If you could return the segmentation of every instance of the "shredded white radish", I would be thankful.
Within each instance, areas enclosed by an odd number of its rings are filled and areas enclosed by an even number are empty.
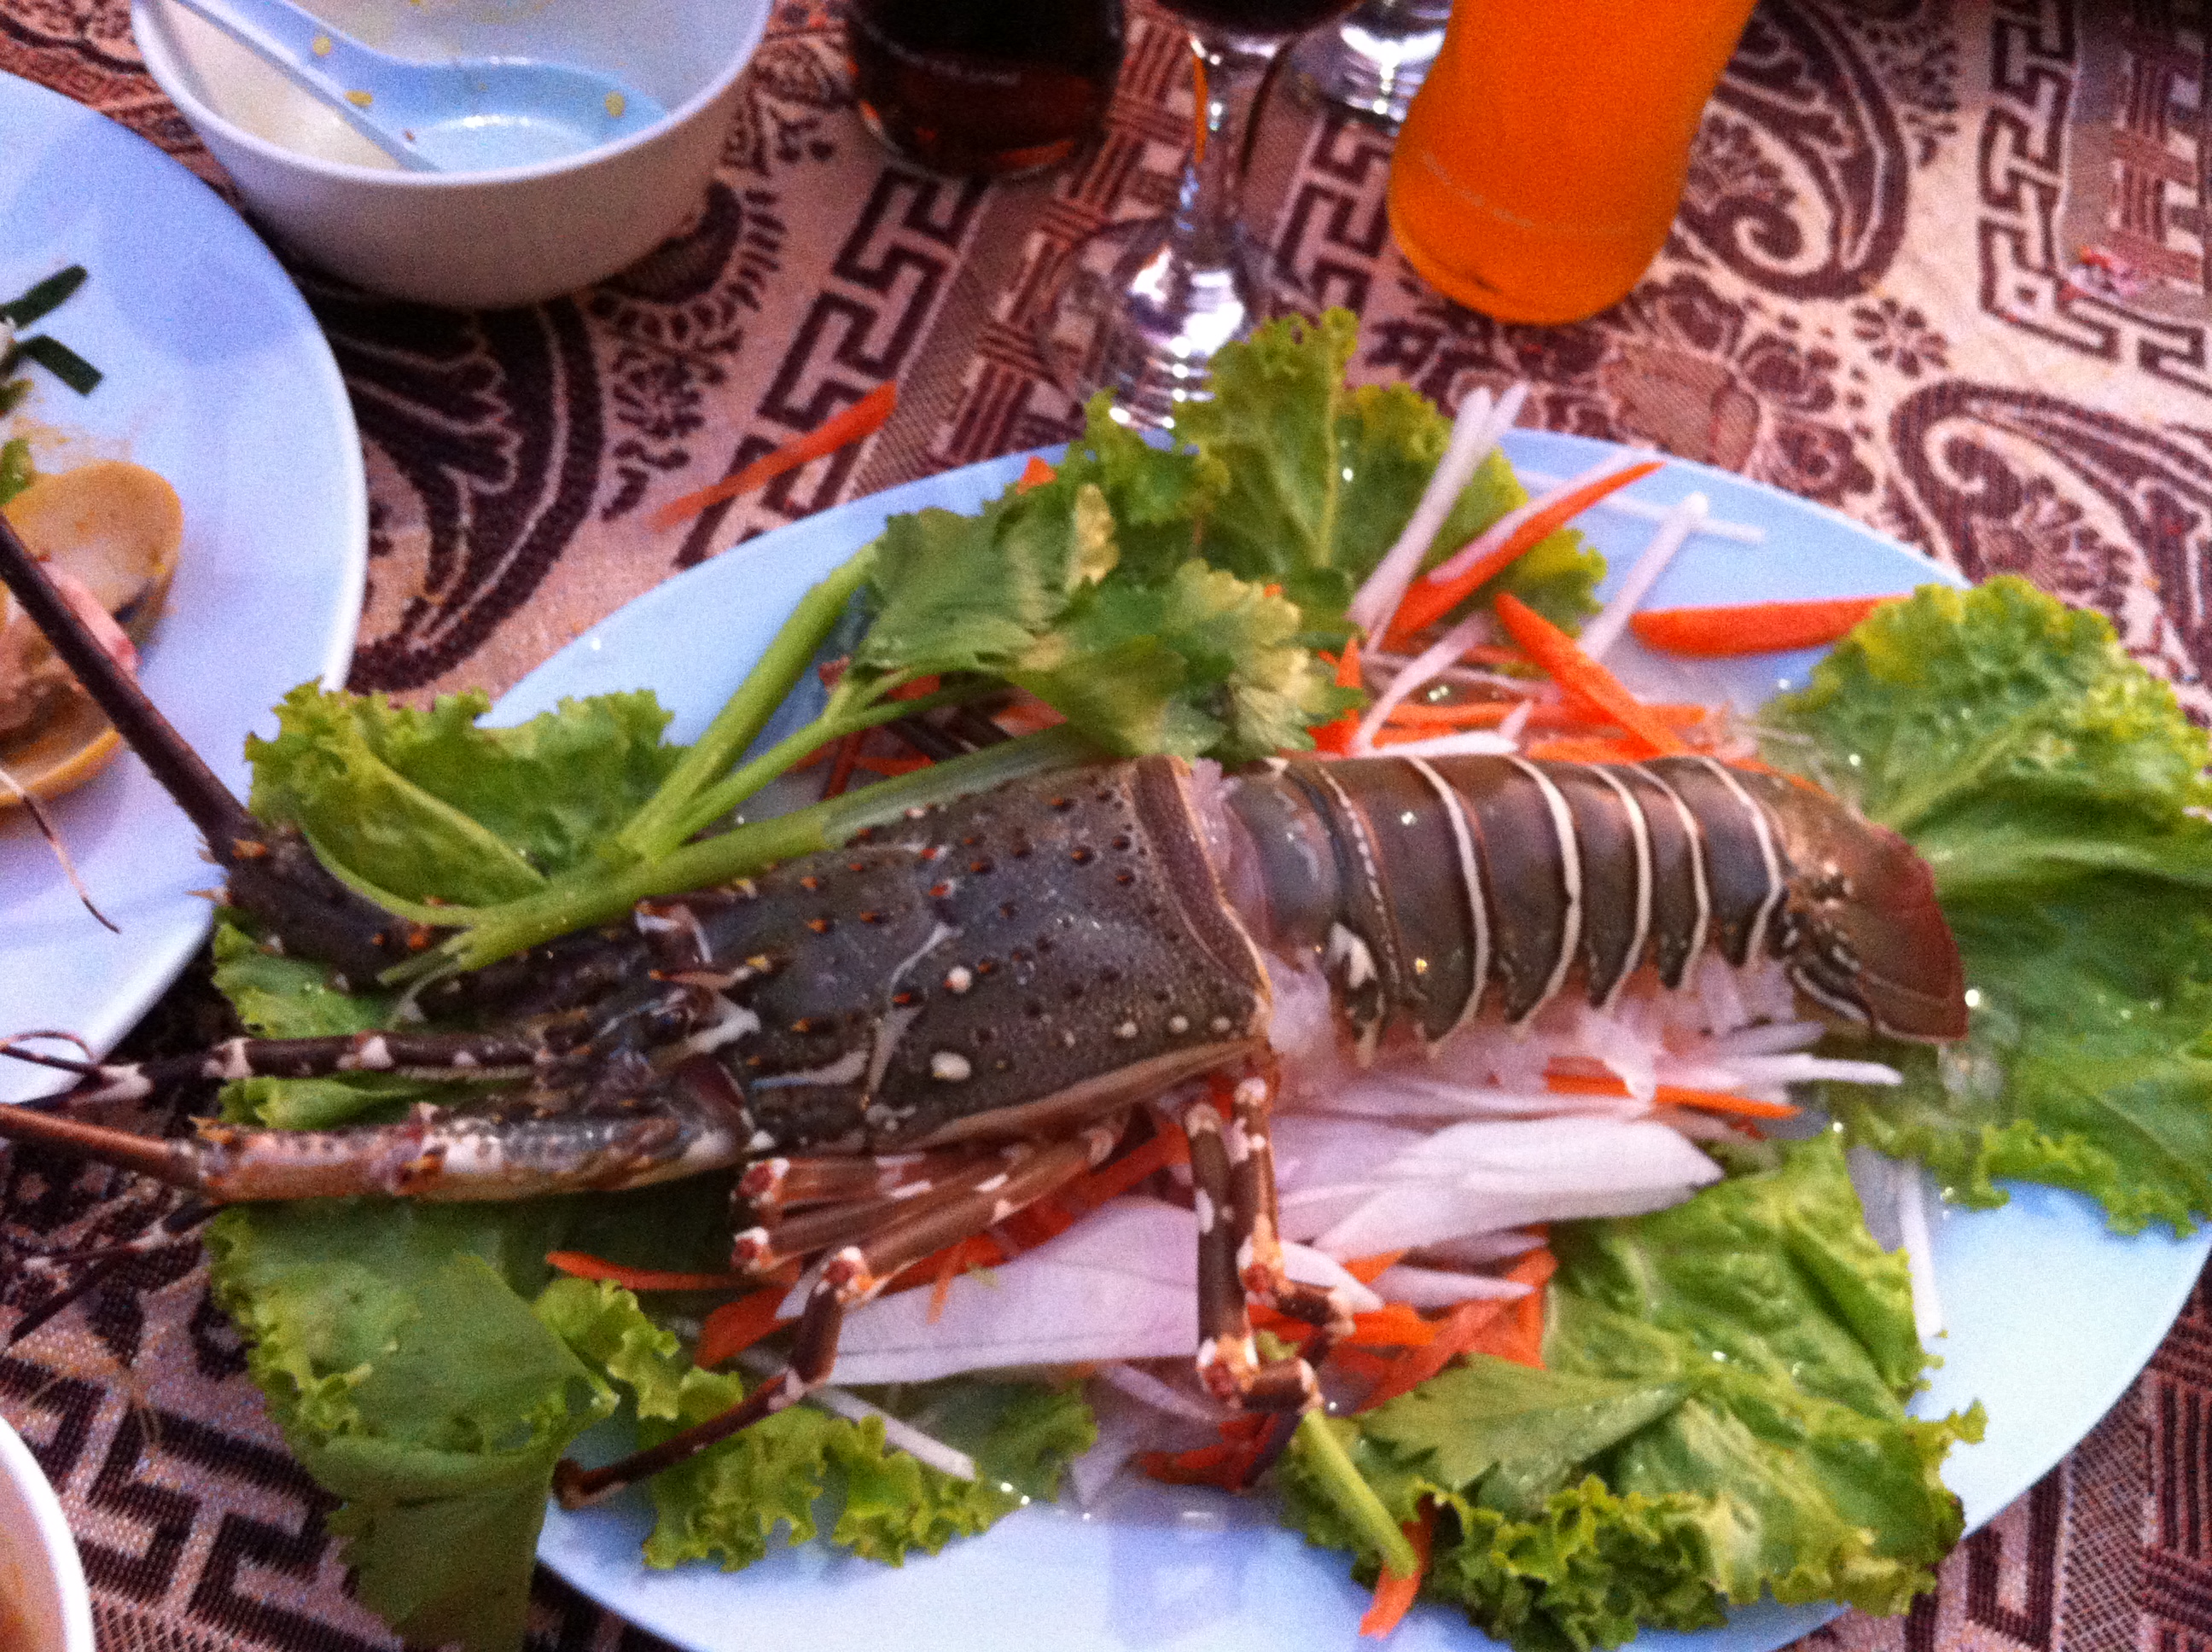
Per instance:
[[[950,1446],[867,1401],[839,1388],[825,1387],[811,1391],[805,1401],[852,1422],[881,1421],[885,1442],[948,1474],[971,1482],[980,1478],[973,1457]],[[762,1350],[750,1350],[738,1355],[737,1364],[757,1375],[769,1375],[783,1367],[783,1360]]]
[[[1618,640],[1662,572],[1710,515],[1709,501],[1702,493],[1692,492],[1668,511],[1655,535],[1598,616],[1584,628],[1578,640],[1584,653],[1594,659],[1601,658]]]
[[[1502,726],[1498,731],[1467,731],[1394,744],[1383,750],[1389,756],[1398,757],[1425,757],[1511,754],[1519,749],[1516,737],[1506,733]]]
[[[1508,697],[1544,703],[1560,698],[1555,684],[1463,666],[1453,666],[1434,674],[1432,682],[1493,691]],[[1390,683],[1413,662],[1408,656],[1378,650],[1361,653],[1362,672],[1383,683]]]
[[[1377,695],[1355,732],[1350,748],[1355,755],[1372,755],[1374,738],[1393,711],[1444,668],[1452,665],[1469,648],[1492,636],[1492,620],[1486,611],[1477,611],[1454,626],[1444,636],[1419,656]]]
[[[1571,492],[1635,465],[1649,462],[1652,455],[1631,450],[1612,455],[1568,481],[1532,498],[1507,513],[1424,577],[1433,584],[1445,584],[1460,576],[1511,537],[1528,519],[1556,504]]]
[[[1652,521],[1662,519],[1670,507],[1617,492],[1601,501],[1592,508],[1629,515]],[[1768,537],[1765,528],[1716,519],[1706,523],[1699,531],[1709,535],[1743,544],[1765,544]],[[1516,478],[1528,489],[1553,489],[1560,485],[1561,478],[1553,473],[1518,465],[1515,467]]]
[[[1446,450],[1399,538],[1355,595],[1347,610],[1349,618],[1370,635],[1379,635],[1401,600],[1423,558],[1464,488],[1503,432],[1513,424],[1529,391],[1526,384],[1515,384],[1494,404],[1486,389],[1477,389],[1462,404]]]
[[[1908,1270],[1916,1330],[1924,1347],[1944,1333],[1943,1315],[1934,1270],[1932,1237],[1926,1208],[1924,1173],[1918,1163],[1905,1162],[1896,1166],[1897,1213]]]

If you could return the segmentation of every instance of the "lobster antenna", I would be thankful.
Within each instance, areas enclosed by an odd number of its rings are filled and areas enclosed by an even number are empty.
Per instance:
[[[366,982],[427,944],[429,933],[386,912],[344,886],[324,867],[295,830],[266,825],[251,814],[158,710],[132,677],[112,660],[59,593],[6,518],[0,515],[0,584],[4,584],[126,743],[198,828],[211,858],[228,873],[230,901],[264,920],[299,953],[316,957],[350,979]]]

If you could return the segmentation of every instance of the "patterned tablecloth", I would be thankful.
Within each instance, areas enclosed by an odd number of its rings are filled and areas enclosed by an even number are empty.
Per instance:
[[[1391,250],[1381,203],[1389,144],[1367,127],[1285,106],[1268,118],[1255,173],[1255,219],[1316,299],[1363,313],[1362,375],[1405,378],[1449,405],[1479,385],[1533,380],[1532,421],[1716,463],[1838,508],[1978,577],[2008,570],[2112,616],[2130,649],[2172,677],[2201,715],[2212,650],[2212,13],[2191,0],[1765,0],[1707,115],[1675,237],[1642,285],[1614,311],[1559,330],[1502,325],[1443,301]],[[372,568],[352,685],[415,697],[471,684],[498,691],[603,614],[684,567],[838,500],[1069,433],[1072,404],[1040,374],[1027,317],[1076,238],[1166,201],[1187,128],[1186,68],[1172,30],[1139,16],[1106,139],[1072,169],[996,187],[936,177],[886,157],[856,119],[834,15],[783,3],[750,75],[718,178],[695,224],[618,279],[536,308],[465,315],[381,301],[298,271],[348,379],[368,454]],[[321,1496],[286,1456],[208,1293],[195,1242],[153,1236],[0,1359],[0,1405],[65,1491],[108,1648],[347,1649],[394,1643],[349,1596]],[[1866,1646],[2196,1649],[2212,1642],[2212,1285],[2201,1284],[2151,1368],[2069,1458],[1960,1550],[1907,1619],[1845,1619],[1815,1637]],[[220,173],[140,67],[121,0],[0,0],[0,65],[104,110],[220,185]],[[0,1332],[38,1314],[78,1269],[26,1266],[30,1253],[110,1245],[143,1233],[155,1209],[119,1180],[22,1153],[0,1159]],[[880,435],[669,533],[646,525],[653,507],[753,459],[889,379],[902,400]],[[543,1645],[657,1644],[541,1574],[533,1631]],[[203,1037],[209,999],[188,977],[144,1037]]]

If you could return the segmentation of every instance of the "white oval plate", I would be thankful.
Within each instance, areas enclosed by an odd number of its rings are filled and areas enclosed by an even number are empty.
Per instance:
[[[35,391],[0,434],[30,434],[42,470],[105,456],[131,459],[163,474],[183,499],[185,538],[167,612],[145,653],[141,682],[192,745],[241,795],[249,780],[241,747],[248,732],[274,732],[270,706],[301,681],[342,682],[360,612],[367,550],[366,477],[351,409],[329,346],[290,279],[246,225],[212,190],[150,144],[70,100],[18,78],[0,76],[0,298],[74,263],[88,268],[86,284],[37,327],[70,345],[106,374],[93,395],[82,398],[34,367]],[[103,1052],[137,1020],[181,969],[207,932],[215,877],[194,829],[135,758],[125,756],[51,810],[91,896],[122,932],[111,935],[88,915],[21,811],[0,814],[0,1033],[63,1028]],[[0,1061],[0,1102],[56,1089],[61,1077]]]
[[[692,1652],[772,1647],[885,1644],[957,1652],[1157,1652],[1168,1647],[1267,1652],[1351,1645],[1369,1594],[1350,1582],[1345,1556],[1314,1550],[1275,1522],[1268,1503],[1136,1485],[1089,1515],[1039,1507],[896,1570],[809,1544],[733,1576],[699,1565],[657,1573],[639,1555],[652,1519],[640,1496],[579,1515],[550,1512],[539,1556],[587,1595]],[[1954,1451],[1945,1473],[1972,1523],[1985,1521],[2046,1472],[2101,1418],[2152,1354],[2198,1274],[2212,1237],[2113,1236],[2087,1200],[2031,1187],[1996,1212],[1942,1212],[1936,1232],[1936,1269],[1950,1329],[1920,1412],[1936,1415],[1981,1400],[1990,1418],[1984,1442]],[[878,531],[886,515],[933,506],[970,511],[1020,473],[1019,456],[917,482],[763,535],[641,596],[532,672],[500,703],[499,720],[519,720],[570,695],[650,685],[675,714],[672,738],[695,738],[806,587]],[[1650,606],[1890,592],[1958,576],[1831,512],[1717,471],[1675,461],[1629,492],[1661,506],[1701,489],[1719,519],[1765,530],[1758,545],[1704,535],[1687,545],[1648,599]],[[1766,1652],[1835,1615],[1833,1606],[1778,1607],[1770,1601],[1735,1613],[1725,1629],[1694,1635],[1645,1635],[1646,1652]],[[1808,652],[1699,669],[1698,690],[1749,706],[1801,681],[1817,654]],[[1516,465],[1566,477],[1609,451],[1584,438],[1514,431],[1504,444]],[[1389,1643],[1404,1652],[1488,1645],[1457,1612],[1422,1605]],[[1601,507],[1580,522],[1620,570],[1650,538],[1650,522]],[[1619,664],[1626,676],[1655,687],[1679,673],[1626,641]]]

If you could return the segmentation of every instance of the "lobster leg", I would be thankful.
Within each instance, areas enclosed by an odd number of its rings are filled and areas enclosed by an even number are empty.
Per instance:
[[[1353,1329],[1352,1305],[1341,1290],[1297,1282],[1287,1275],[1279,1235],[1276,1176],[1272,1153],[1270,1116],[1279,1087],[1279,1074],[1271,1059],[1263,1070],[1238,1081],[1232,1092],[1232,1114],[1223,1139],[1231,1167],[1231,1195],[1244,1234],[1237,1252],[1238,1272],[1247,1295],[1289,1316],[1317,1327],[1328,1341],[1349,1335]],[[1308,1348],[1309,1362],[1317,1365],[1323,1356],[1320,1347]]]
[[[1261,1362],[1252,1333],[1240,1262],[1254,1260],[1252,1242],[1255,1200],[1238,1200],[1235,1188],[1252,1163],[1244,1132],[1237,1131],[1238,1163],[1219,1114],[1208,1097],[1184,1104],[1176,1116],[1189,1142],[1197,1215],[1199,1344],[1195,1360],[1201,1382],[1220,1400],[1243,1408],[1270,1412],[1302,1411],[1320,1404],[1320,1390],[1312,1368],[1302,1357]]]
[[[1106,1159],[1122,1133],[1125,1121],[1118,1117],[1028,1155],[1018,1165],[967,1190],[959,1199],[912,1212],[899,1208],[872,1236],[832,1251],[808,1296],[785,1369],[763,1382],[732,1409],[610,1465],[588,1470],[565,1459],[556,1469],[553,1490],[563,1509],[578,1509],[675,1465],[798,1402],[828,1382],[835,1366],[838,1338],[847,1309],[872,1298],[902,1268],[1024,1209]]]
[[[734,1271],[766,1273],[786,1262],[863,1240],[884,1230],[892,1218],[933,1211],[959,1201],[965,1206],[1012,1175],[1036,1151],[1025,1145],[1013,1145],[981,1157],[973,1155],[945,1166],[939,1175],[917,1175],[872,1196],[832,1204],[741,1230],[732,1242],[731,1265]]]

